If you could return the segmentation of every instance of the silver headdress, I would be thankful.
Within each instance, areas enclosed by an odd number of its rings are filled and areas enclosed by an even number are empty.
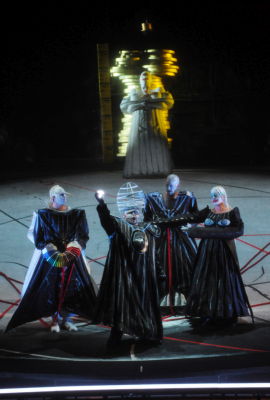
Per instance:
[[[146,202],[144,193],[139,187],[136,183],[130,182],[126,182],[128,183],[123,184],[120,188],[117,195],[117,203],[120,214],[123,215],[123,213],[129,210],[137,209],[140,213],[142,218],[143,216],[143,211],[145,208],[145,204]]]

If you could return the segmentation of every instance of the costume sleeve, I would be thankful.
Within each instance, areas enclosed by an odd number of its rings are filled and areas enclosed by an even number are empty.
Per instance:
[[[241,218],[239,209],[240,208],[236,207],[232,210],[231,221],[231,226],[239,227],[238,228],[240,232],[241,230],[241,234],[239,236],[243,235],[244,231],[244,224]]]
[[[154,219],[155,215],[151,208],[151,200],[149,198],[148,194],[145,195],[146,203],[144,214],[144,221],[152,221]]]
[[[172,95],[168,92],[161,92],[160,88],[159,90],[154,90],[151,97],[148,101],[148,107],[153,109],[166,110],[170,109],[173,106],[174,102]]]
[[[37,217],[37,214],[34,210],[33,215],[30,227],[29,228],[27,233],[27,237],[33,244],[34,242],[34,229]]]
[[[47,242],[45,240],[43,228],[42,226],[43,226],[42,220],[40,215],[38,211],[37,215],[37,219],[36,217],[33,233],[33,234],[35,246],[37,249],[42,250],[47,244]]]
[[[98,204],[97,209],[97,211],[99,215],[100,221],[102,226],[108,235],[109,236],[113,234],[115,232],[116,228],[115,222],[113,217],[112,217],[108,208],[105,202]]]
[[[80,218],[78,223],[76,235],[76,239],[82,248],[83,249],[85,249],[87,241],[89,240],[89,230],[85,212],[84,210],[81,210]]]
[[[187,213],[183,214],[180,214],[175,217],[169,218],[158,218],[154,221],[158,226],[171,227],[183,226],[189,223],[191,223],[191,224],[196,222],[196,215],[194,215],[191,213]]]
[[[183,214],[178,214],[174,217],[169,219],[164,219],[164,223],[161,219],[161,225],[164,224],[168,226],[170,227],[179,226],[183,226],[189,224],[195,224],[204,221],[209,212],[209,208],[208,206],[204,209],[200,211],[198,210],[197,205],[197,201],[195,205],[195,202],[192,209],[192,212],[187,212]],[[159,222],[154,221],[158,224]]]
[[[193,238],[212,239],[216,239],[231,240],[243,235],[244,229],[244,225],[242,220],[240,216],[239,209],[235,208],[232,212],[230,218],[231,216],[231,222],[230,226],[226,226],[222,227],[223,226],[207,227],[208,228],[202,227],[195,227],[188,230],[188,235]]]
[[[134,93],[130,92],[132,93],[128,96],[123,98],[122,102],[121,100],[120,108],[123,114],[131,114],[134,112],[144,108],[143,104],[143,100],[139,98],[138,99],[135,91]],[[134,98],[134,100],[131,99]]]
[[[191,210],[189,210],[193,213],[198,213],[199,210],[198,209],[197,200],[195,196],[192,196]]]
[[[120,108],[123,114],[127,114],[128,112],[128,108],[130,100],[129,97],[124,97],[121,102],[120,104]]]

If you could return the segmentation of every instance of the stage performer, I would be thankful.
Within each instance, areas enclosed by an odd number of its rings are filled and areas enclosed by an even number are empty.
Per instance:
[[[140,90],[135,89],[126,97],[122,101],[120,106],[121,110],[124,114],[132,114],[132,120],[128,143],[123,176],[127,178],[134,177],[159,176],[165,176],[170,173],[172,166],[172,161],[168,147],[166,119],[163,114],[173,106],[173,99],[171,94],[162,88],[156,88],[152,89],[152,75],[145,71],[140,76]]]
[[[240,273],[235,243],[234,239],[242,235],[244,230],[244,226],[238,207],[232,208],[228,203],[226,191],[222,186],[216,186],[211,189],[211,201],[214,207],[210,210],[208,207],[200,212],[200,216],[197,222],[204,222],[204,227],[194,227],[189,230],[189,236],[192,238],[201,238],[195,263],[192,287],[187,302],[185,310],[186,315],[201,317],[201,321],[203,325],[212,324],[227,324],[236,321],[238,316],[248,316],[252,314],[248,299]]]
[[[100,218],[101,224],[110,238],[110,246],[101,283],[97,301],[97,311],[93,322],[106,324],[112,328],[109,339],[107,343],[108,349],[114,349],[120,342],[123,333],[128,334],[149,345],[157,345],[161,343],[163,333],[159,303],[158,283],[159,272],[155,262],[155,241],[160,233],[160,229],[152,223],[143,223],[142,209],[145,205],[144,194],[135,183],[129,182],[120,187],[117,198],[118,207],[122,218],[111,216],[100,190],[96,194],[96,198],[99,203],[97,209]]]
[[[197,215],[198,211],[196,198],[190,191],[180,191],[180,178],[174,174],[170,174],[166,180],[166,191],[165,195],[158,192],[151,192],[146,195],[147,204],[146,202],[145,221],[152,220],[157,221],[161,218],[165,220],[161,227],[161,236],[159,241],[157,257],[161,266],[163,266],[166,279],[162,287],[161,296],[163,298],[162,305],[169,305],[171,314],[176,314],[175,306],[181,305],[181,293],[187,298],[190,288],[194,262],[197,250],[195,239],[189,237],[186,232],[182,230],[182,223],[177,224],[177,216],[187,216]]]
[[[61,327],[70,331],[77,331],[77,327],[72,321],[70,317],[75,314],[91,320],[96,302],[96,285],[90,276],[88,264],[82,252],[89,238],[88,226],[84,210],[78,209],[70,209],[67,204],[67,192],[57,184],[49,190],[50,198],[48,208],[41,209],[34,213],[33,220],[28,235],[29,239],[33,238],[36,249],[24,283],[21,300],[7,327],[7,331],[19,325],[45,317],[52,316],[52,324],[50,328],[52,332],[59,332]]]

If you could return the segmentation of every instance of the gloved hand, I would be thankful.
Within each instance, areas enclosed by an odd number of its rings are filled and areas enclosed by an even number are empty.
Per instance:
[[[105,194],[103,190],[97,190],[95,193],[95,197],[99,204],[104,204],[104,196]]]
[[[47,262],[54,267],[61,268],[65,267],[69,267],[74,261],[76,258],[80,256],[81,252],[81,247],[78,243],[74,241],[75,242],[70,242],[67,246],[66,250],[63,252],[58,251],[56,246],[52,243],[48,243],[44,249],[43,248],[42,253]]]
[[[74,258],[78,258],[81,254],[81,251],[82,249],[80,245],[77,241],[75,241],[68,243],[67,246],[65,253],[70,253]]]

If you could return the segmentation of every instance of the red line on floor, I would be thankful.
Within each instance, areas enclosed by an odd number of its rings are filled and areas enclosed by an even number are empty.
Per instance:
[[[0,314],[0,319],[4,317],[14,306],[18,304],[20,300],[17,300],[16,303],[11,303],[11,305],[5,310]]]
[[[237,240],[243,243],[256,249],[260,251],[261,252],[263,252],[268,255],[269,253],[270,255],[270,252],[268,252],[264,250],[263,249],[256,246],[252,244],[241,239],[237,238],[236,240]]]
[[[170,315],[165,315],[167,316],[163,316],[162,319],[166,319],[172,316]]]
[[[244,351],[257,352],[261,352],[266,353],[270,352],[269,350],[265,350],[257,349],[246,348],[230,346],[213,344],[202,342],[192,341],[184,339],[181,339],[169,337],[163,337],[163,339],[174,341],[177,341],[187,343],[198,344],[204,346],[214,347],[226,349],[239,350]]]
[[[254,304],[256,305],[251,305],[252,308],[262,306],[269,305],[270,303],[270,302],[264,302],[266,303]]]
[[[0,302],[7,304],[14,305],[16,305],[19,300],[18,299],[15,303],[13,302],[8,301],[4,300],[0,300]]]
[[[17,292],[17,293],[21,294],[21,292],[13,283],[14,280],[16,282],[15,280],[11,278],[2,272],[0,272],[0,276],[3,276],[8,282]],[[18,282],[19,282],[18,280],[17,283]]]
[[[8,281],[9,282],[15,282],[21,284],[23,284],[23,282],[10,277],[9,276],[4,274],[5,273],[0,272],[0,276],[1,276],[5,277]]]
[[[165,322],[168,322],[178,320],[189,319],[186,317],[182,317],[167,319],[171,317],[169,315],[169,317],[165,317],[165,319],[163,316],[162,320]]]
[[[52,325],[48,323],[42,319],[39,319],[39,321],[42,325],[46,327],[50,327]]]
[[[242,274],[246,272],[250,269],[257,265],[258,263],[268,256],[268,254],[264,254],[263,256],[259,258],[256,262],[245,268],[245,266],[240,269],[240,273]]]
[[[258,256],[259,256],[261,252],[260,251],[256,253],[255,252],[254,256],[251,257],[241,269],[240,267],[240,271],[244,270],[251,262],[252,261]],[[264,250],[267,246],[268,248],[269,243],[263,247]],[[263,257],[265,257],[268,255],[266,254],[265,253]]]
[[[92,262],[96,262],[95,261],[108,257],[106,256],[102,256],[94,259],[91,258],[90,261],[89,259],[90,263]]]

